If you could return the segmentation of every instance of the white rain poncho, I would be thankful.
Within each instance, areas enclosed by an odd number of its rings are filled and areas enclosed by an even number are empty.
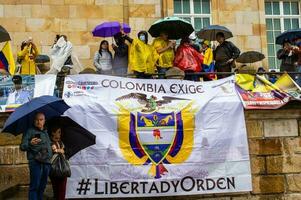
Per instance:
[[[71,56],[72,62],[74,62],[73,65],[68,65],[68,66],[72,71],[72,73],[77,73],[82,70],[82,67],[77,56],[72,53],[72,51],[73,47],[71,42],[69,41],[65,41],[64,37],[60,37],[58,41],[53,46],[50,51],[50,57],[52,62],[51,65],[50,70],[46,73],[51,74],[56,74],[61,71],[61,70],[69,56]]]

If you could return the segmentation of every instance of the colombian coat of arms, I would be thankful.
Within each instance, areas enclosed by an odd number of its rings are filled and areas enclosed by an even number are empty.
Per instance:
[[[148,175],[157,179],[168,173],[168,165],[171,164],[176,165],[184,162],[189,157],[192,150],[194,137],[194,114],[192,108],[192,101],[188,99],[163,96],[160,101],[156,96],[151,96],[148,98],[146,94],[136,93],[130,93],[116,99],[115,103],[119,106],[118,121],[119,143],[120,149],[124,158],[133,165],[149,165]]]

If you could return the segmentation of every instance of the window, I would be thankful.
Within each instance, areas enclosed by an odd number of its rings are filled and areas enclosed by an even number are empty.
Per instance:
[[[184,19],[188,21],[193,25],[195,30],[198,31],[202,28],[207,26],[210,25],[211,19],[211,9],[210,0],[174,0],[174,16],[176,16]]]
[[[287,30],[296,29],[300,28],[300,8],[299,1],[295,1],[291,0],[292,1],[265,1],[265,9],[267,37],[268,61],[270,69],[279,69],[281,61],[277,59],[276,53],[282,46],[275,44],[275,40],[278,35]]]

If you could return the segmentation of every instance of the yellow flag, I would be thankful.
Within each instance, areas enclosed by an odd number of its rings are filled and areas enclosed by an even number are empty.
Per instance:
[[[290,95],[294,98],[298,100],[301,100],[301,89],[299,85],[293,80],[289,74],[285,73],[280,77],[278,79],[274,85],[278,87],[282,90],[289,94]]]
[[[14,75],[15,71],[15,63],[13,55],[11,48],[11,46],[10,41],[7,41],[2,49],[0,53],[0,68],[2,68],[4,69],[12,75]]]

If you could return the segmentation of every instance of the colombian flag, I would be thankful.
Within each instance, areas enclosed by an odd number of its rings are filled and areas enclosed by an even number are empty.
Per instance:
[[[9,42],[8,40],[2,49],[0,53],[0,69],[4,69],[12,75],[14,75],[15,69],[15,64],[11,48],[10,40]]]

